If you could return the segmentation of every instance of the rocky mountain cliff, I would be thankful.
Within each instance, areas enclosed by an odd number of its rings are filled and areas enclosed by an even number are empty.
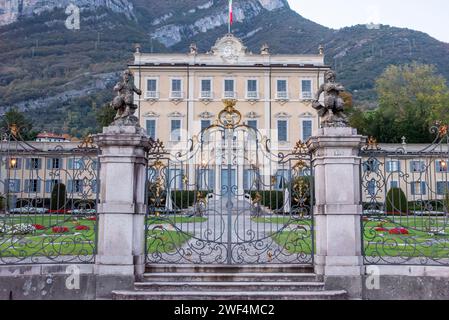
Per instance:
[[[134,16],[133,7],[133,3],[128,0],[49,0],[0,0],[0,25],[7,25],[15,22],[21,19],[27,18],[56,9],[67,8],[71,3],[77,6],[82,10],[94,10],[100,7],[104,7],[116,12],[124,14],[130,18]]]
[[[227,32],[227,0],[0,0],[0,57],[0,113],[11,106],[27,109],[35,118],[36,125],[51,130],[72,130],[72,134],[80,134],[93,126],[95,121],[84,116],[112,97],[110,86],[117,80],[118,73],[132,60],[133,44],[141,43],[143,51],[164,52],[187,52],[190,42],[196,42],[201,51],[208,51],[217,38]],[[399,64],[415,61],[435,64],[440,72],[449,80],[449,44],[443,43],[421,32],[385,26],[358,26],[336,30],[329,29],[304,18],[289,8],[287,0],[234,0],[234,13],[236,22],[233,27],[234,34],[242,39],[251,51],[257,52],[262,44],[268,42],[273,53],[316,53],[319,45],[324,44],[327,62],[338,71],[340,79],[353,94],[358,104],[375,104],[374,79],[390,64]],[[65,11],[69,3],[80,7],[80,30],[69,30],[64,26],[68,15]]]

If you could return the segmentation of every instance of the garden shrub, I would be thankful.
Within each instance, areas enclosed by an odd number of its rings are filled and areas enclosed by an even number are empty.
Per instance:
[[[53,210],[62,210],[66,208],[67,200],[67,196],[66,187],[64,184],[60,183],[56,183],[53,188],[52,191],[51,196],[50,209]]]
[[[386,210],[388,214],[407,214],[408,212],[408,203],[407,198],[405,194],[401,188],[391,188],[387,194],[386,201]]]

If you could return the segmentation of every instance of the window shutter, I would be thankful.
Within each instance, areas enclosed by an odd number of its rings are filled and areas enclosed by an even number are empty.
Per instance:
[[[73,170],[73,161],[74,161],[71,157],[68,161],[68,166],[67,166],[69,170]]]
[[[26,166],[25,164],[26,170],[30,170],[31,168],[31,160],[27,158],[26,161]]]
[[[421,182],[421,195],[426,195],[427,193],[426,182],[422,181],[424,182]]]
[[[25,184],[24,189],[25,189],[25,193],[29,193],[30,191],[30,180],[25,180]]]
[[[36,192],[39,193],[41,192],[41,187],[42,181],[41,179],[37,179],[37,185]]]
[[[47,163],[46,168],[47,166],[47,170],[49,170],[53,169],[52,167],[53,159],[49,158],[48,160],[47,158],[47,162],[46,160]]]
[[[68,180],[67,188],[67,192],[69,193],[73,193],[73,180]]]
[[[416,191],[415,182],[412,182],[411,187],[411,191],[412,195],[416,195]]]

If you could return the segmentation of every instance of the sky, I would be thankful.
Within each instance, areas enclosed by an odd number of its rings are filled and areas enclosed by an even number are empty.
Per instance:
[[[443,0],[361,0],[344,0],[340,1],[330,0],[288,0],[290,7],[304,17],[315,22],[328,27],[336,29],[357,24],[378,23],[399,27],[403,27],[424,32],[439,40],[449,43],[449,0]]]

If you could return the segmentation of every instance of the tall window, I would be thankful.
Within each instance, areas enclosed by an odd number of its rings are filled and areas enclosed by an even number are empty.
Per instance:
[[[148,79],[147,82],[147,87],[146,98],[154,99],[158,98],[157,85],[157,79]]]
[[[78,179],[76,180],[68,180],[67,191],[70,193],[82,193],[83,191],[83,180]]]
[[[26,168],[30,170],[37,170],[41,168],[41,162],[42,160],[38,158],[30,158],[32,159],[27,159],[26,164]]]
[[[243,181],[243,187],[245,191],[256,190],[258,189],[257,182],[257,171],[253,169],[244,169],[243,176],[244,174]]]
[[[76,158],[72,158],[68,160],[68,169],[71,170],[83,170],[85,166],[83,159]]]
[[[252,131],[250,130],[248,134],[248,139],[251,141],[253,141],[257,139],[257,135],[258,125],[257,120],[248,120],[247,122],[247,126],[254,129],[254,131]]]
[[[225,79],[224,82],[224,90],[225,88],[224,97],[227,98],[235,98],[235,91],[234,84],[234,80],[230,79]]]
[[[154,140],[156,140],[156,120],[152,119],[148,120],[146,120],[146,123],[147,135]]]
[[[390,173],[393,172],[399,172],[400,170],[400,162],[396,160],[392,161],[387,161],[386,164],[386,171]]]
[[[276,176],[276,189],[278,190],[282,190],[288,187],[289,183],[291,179],[291,173],[289,170],[283,169],[281,169],[277,171]]]
[[[46,180],[45,183],[45,192],[48,193],[52,193],[53,189],[55,185],[59,184],[59,180],[55,179],[53,181],[53,179],[51,180]]]
[[[278,141],[281,142],[287,142],[288,138],[287,129],[287,121],[285,120],[279,120],[277,121],[278,135]]]
[[[211,120],[201,120],[201,131],[202,131],[210,127],[211,125]]]
[[[215,170],[207,169],[200,169],[198,173],[199,177],[199,181],[198,179],[199,185],[199,189],[203,191],[210,191],[214,190],[215,186]]]
[[[171,135],[170,137],[171,141],[181,141],[181,120],[177,119],[173,119],[172,121],[171,119]]]
[[[436,171],[439,172],[448,172],[448,161],[444,160],[438,160],[440,161],[436,161]]]
[[[417,181],[419,182],[412,182],[411,185],[411,191],[412,195],[426,195],[426,182],[422,181]]]
[[[21,181],[18,179],[11,179],[9,180],[8,181],[8,187],[9,187],[8,191],[11,193],[19,193],[20,191],[20,187]]]
[[[445,181],[439,181],[441,182],[437,182],[437,194],[440,195],[447,195],[449,192],[449,182]]]
[[[307,141],[312,135],[312,120],[303,120],[302,123],[302,141]]]
[[[254,79],[249,79],[251,80],[247,80],[247,98],[250,99],[258,99],[258,81]]]
[[[276,95],[278,99],[288,99],[287,84],[287,80],[282,79],[278,79],[277,82],[277,95]]]
[[[39,193],[40,191],[40,189],[41,181],[37,179],[31,179],[29,180],[25,180],[25,192],[30,193]]]
[[[62,162],[63,160],[59,158],[49,158],[51,159],[47,159],[47,169],[51,170],[52,169],[62,169]]]
[[[182,80],[180,79],[172,79],[171,82],[171,97],[174,98],[182,98]]]
[[[258,127],[257,120],[248,120],[247,122],[247,126],[252,128],[256,130],[258,129]]]
[[[212,89],[211,80],[209,79],[202,79],[201,82],[201,98],[203,98],[207,99],[212,98]]]
[[[425,163],[422,161],[411,161],[410,164],[410,171],[413,172],[424,172],[426,168]]]
[[[312,81],[310,80],[302,80],[301,83],[301,95],[302,99],[311,99],[312,97]]]

